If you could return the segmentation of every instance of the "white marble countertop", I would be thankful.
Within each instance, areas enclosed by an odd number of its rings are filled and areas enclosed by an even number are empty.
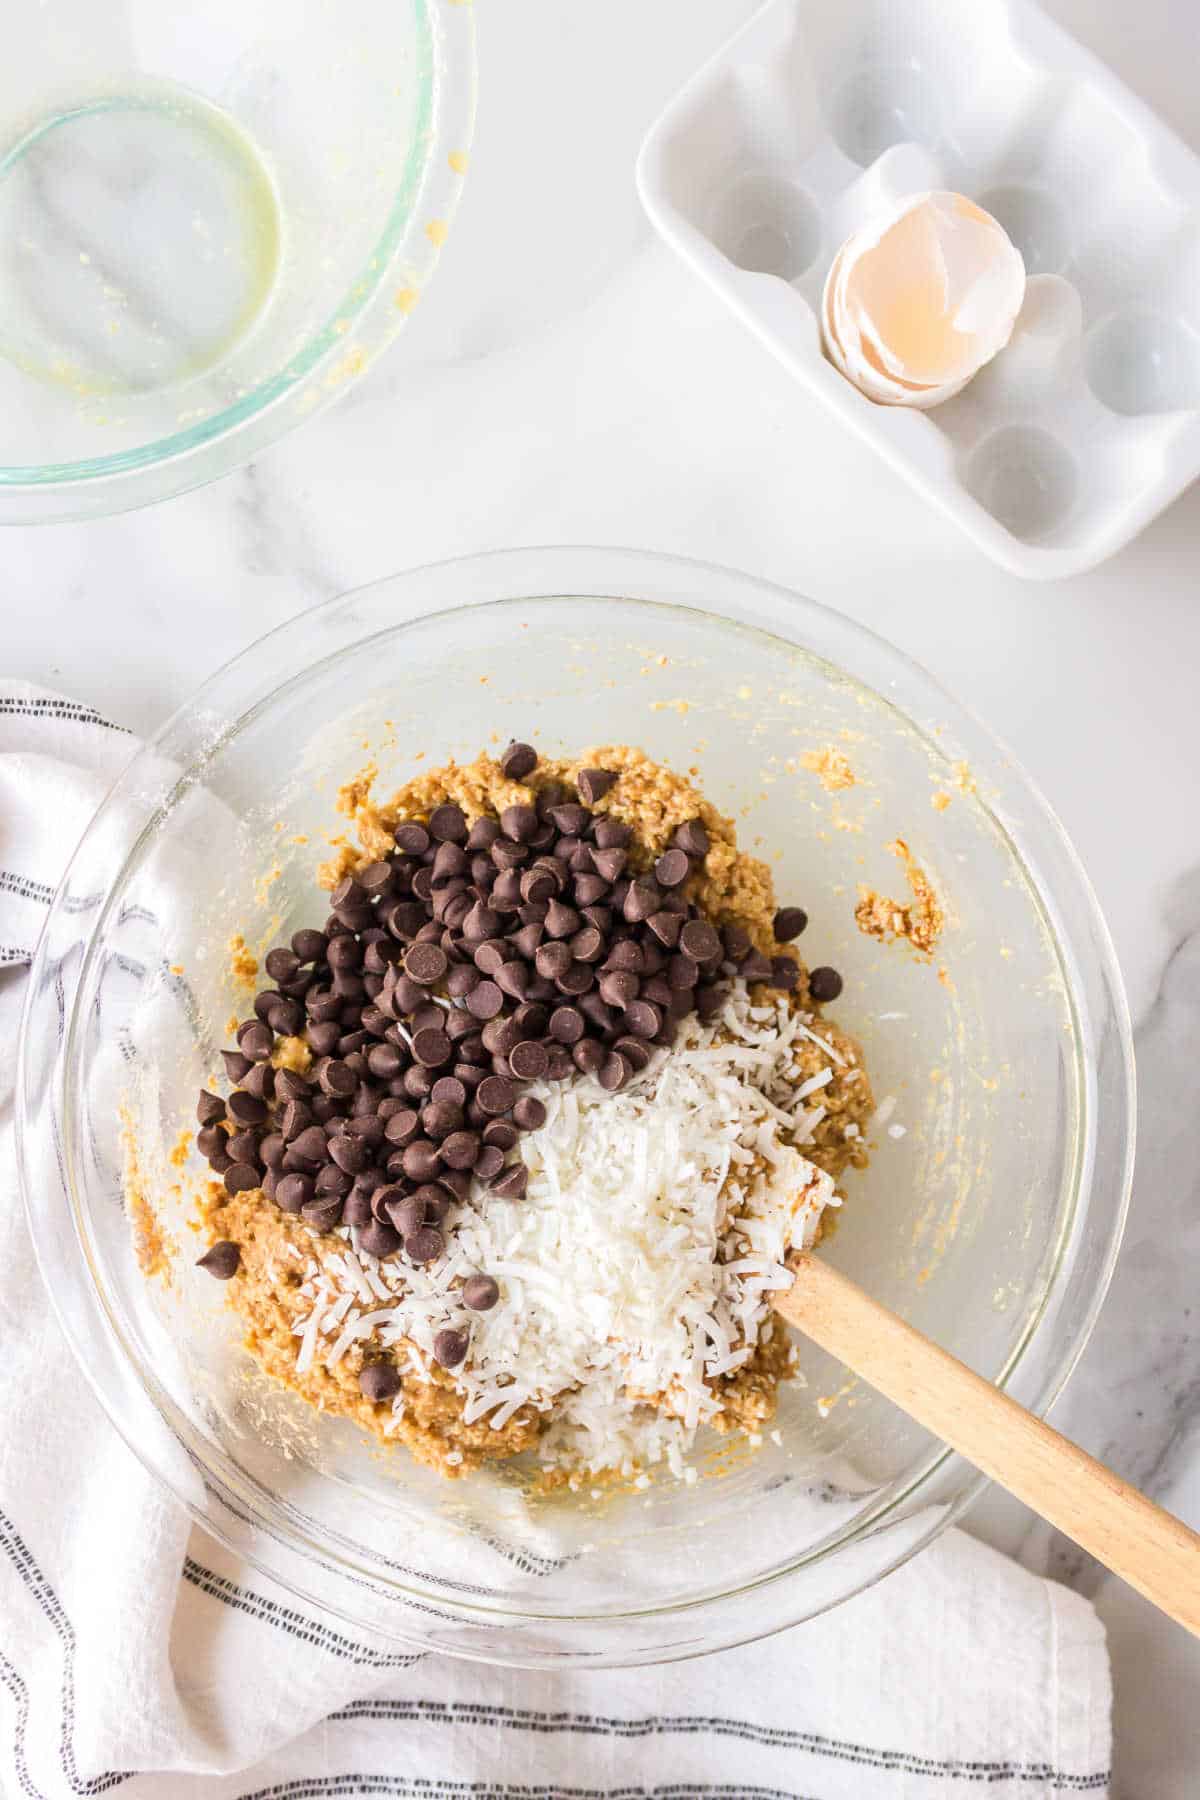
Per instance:
[[[663,549],[742,566],[844,609],[917,657],[1007,741],[1059,813],[1086,864],[1113,930],[1138,1030],[1142,1140],[1132,1219],[1112,1298],[1055,1421],[1200,1527],[1200,1321],[1193,1320],[1191,1246],[1200,1252],[1200,815],[1187,780],[1200,769],[1200,607],[1197,603],[1200,491],[1196,486],[1119,558],[1062,585],[1025,585],[990,565],[784,377],[767,354],[652,239],[633,192],[632,163],[645,127],[685,75],[752,10],[754,0],[617,0],[598,8],[519,0],[503,9],[479,6],[483,100],[465,200],[432,291],[388,361],[334,410],[223,483],[140,514],[77,526],[0,533],[4,670],[67,690],[136,729],[151,729],[225,658],[311,602],[406,565],[497,545],[576,541]],[[1200,1647],[1006,1501],[990,1499],[975,1514],[974,1528],[1095,1596],[1110,1632],[1116,1679],[1116,1781],[1118,1800],[1191,1800],[1200,1784]],[[1197,23],[1191,0],[1051,0],[1050,8],[1194,143]]]

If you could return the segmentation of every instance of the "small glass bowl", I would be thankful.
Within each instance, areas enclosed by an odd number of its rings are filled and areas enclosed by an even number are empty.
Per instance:
[[[360,0],[349,15],[339,0],[308,0],[301,13],[281,0],[217,0],[201,9],[172,0],[55,0],[30,10],[0,74],[0,523],[75,519],[136,507],[211,480],[252,456],[356,382],[400,330],[427,285],[458,201],[472,134],[475,79],[473,9],[454,0]]]
[[[219,673],[132,763],[88,831],[53,906],[31,979],[19,1075],[21,1175],[44,1278],[83,1368],[120,1432],[200,1523],[317,1607],[406,1643],[511,1664],[618,1664],[685,1656],[766,1634],[830,1607],[882,1576],[948,1525],[981,1489],[983,1479],[807,1343],[764,1442],[722,1439],[696,1446],[691,1485],[656,1471],[648,1488],[536,1497],[511,1469],[448,1482],[267,1383],[246,1354],[219,1286],[196,1270],[180,1129],[194,1130],[194,1098],[249,997],[233,989],[227,945],[236,931],[256,950],[323,913],[312,871],[338,829],[336,788],[371,758],[384,793],[419,770],[519,736],[551,752],[622,740],[686,769],[772,864],[780,899],[808,909],[805,955],[845,974],[836,1017],[863,1042],[880,1108],[871,1170],[846,1177],[847,1203],[822,1254],[1037,1413],[1049,1407],[1086,1341],[1111,1272],[1128,1197],[1133,1129],[1131,1039],[1119,974],[1093,895],[1060,828],[1011,759],[921,669],[841,615],[734,572],[635,552],[564,549],[499,553],[401,574],[312,611],[271,634]],[[894,840],[902,837],[939,890],[948,924],[934,962],[860,934],[851,916],[859,882],[902,893]],[[160,1233],[179,1247],[169,1284],[139,1271],[124,1191],[129,1143]],[[825,789],[830,746],[850,760],[855,785]]]

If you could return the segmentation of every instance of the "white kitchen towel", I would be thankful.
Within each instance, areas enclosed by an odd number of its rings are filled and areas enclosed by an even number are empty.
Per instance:
[[[879,1585],[825,1617],[754,1646],[671,1666],[630,1671],[527,1673],[410,1654],[327,1619],[233,1558],[191,1522],[118,1439],[73,1361],[47,1306],[16,1187],[11,1053],[24,976],[56,883],[87,819],[136,743],[85,706],[0,679],[0,966],[0,1129],[0,1686],[0,1794],[42,1800],[115,1792],[132,1800],[331,1800],[335,1795],[424,1796],[426,1800],[701,1800],[947,1800],[983,1791],[997,1800],[1108,1792],[1111,1685],[1102,1627],[1089,1603],[1029,1573],[955,1530]]]

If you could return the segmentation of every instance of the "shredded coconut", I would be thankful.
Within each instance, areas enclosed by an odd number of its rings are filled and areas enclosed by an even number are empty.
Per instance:
[[[838,1204],[831,1181],[794,1147],[810,1137],[824,1111],[803,1101],[828,1083],[830,1071],[796,1086],[797,1043],[815,1035],[780,995],[754,1005],[743,983],[733,983],[717,1018],[685,1020],[671,1051],[662,1051],[623,1090],[610,1095],[593,1078],[532,1088],[547,1110],[546,1123],[519,1142],[530,1175],[524,1199],[508,1201],[477,1185],[447,1220],[447,1252],[434,1263],[417,1268],[400,1255],[380,1264],[342,1228],[343,1249],[323,1255],[312,1281],[314,1309],[298,1326],[301,1364],[335,1363],[353,1343],[371,1334],[397,1351],[414,1375],[427,1380],[436,1332],[449,1325],[471,1328],[470,1352],[452,1374],[467,1423],[486,1419],[497,1430],[526,1405],[553,1415],[538,1448],[549,1465],[626,1472],[664,1461],[678,1475],[695,1432],[721,1410],[716,1381],[751,1358],[774,1291],[788,1285],[787,1250],[812,1243],[823,1208]],[[478,1269],[494,1276],[502,1293],[493,1310],[474,1315],[461,1304],[461,1282]]]

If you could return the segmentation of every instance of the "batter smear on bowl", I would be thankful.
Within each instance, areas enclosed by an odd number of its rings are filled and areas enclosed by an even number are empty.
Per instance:
[[[777,908],[767,866],[737,849],[734,829],[687,780],[625,745],[553,761],[516,742],[502,755],[427,773],[379,806],[362,780],[342,791],[358,837],[323,874],[333,891],[330,917],[267,954],[270,980],[224,1059],[231,1092],[200,1094],[198,1143],[219,1181],[208,1189],[206,1270],[225,1283],[260,1366],[323,1411],[346,1415],[449,1476],[528,1452],[551,1482],[665,1465],[689,1479],[685,1456],[701,1428],[755,1430],[771,1415],[791,1351],[769,1308],[771,1291],[788,1283],[788,1252],[817,1240],[845,1168],[862,1165],[873,1100],[858,1046],[820,1012],[843,986],[834,968],[806,969],[791,945],[808,924],[800,907]]]

